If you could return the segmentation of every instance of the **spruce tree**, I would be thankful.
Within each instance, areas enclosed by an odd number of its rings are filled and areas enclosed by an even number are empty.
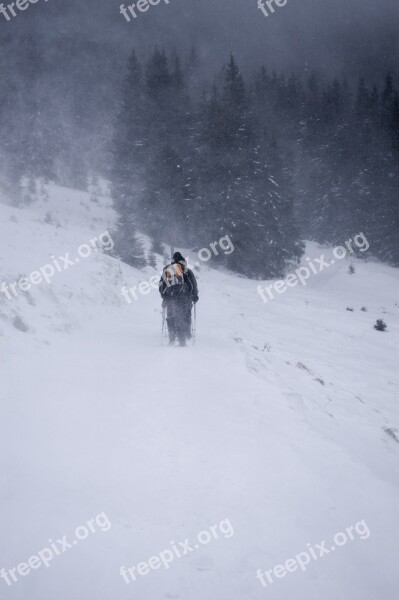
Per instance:
[[[142,249],[136,238],[141,190],[145,175],[146,136],[142,121],[142,114],[144,107],[142,69],[134,50],[129,56],[127,74],[122,87],[121,102],[118,113],[114,135],[112,151],[112,170],[111,174],[113,183],[112,192],[119,217],[118,229],[116,235],[116,251],[123,260],[134,266],[138,266],[143,263],[143,254]]]

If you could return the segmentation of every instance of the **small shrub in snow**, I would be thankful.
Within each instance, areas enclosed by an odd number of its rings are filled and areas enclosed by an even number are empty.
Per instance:
[[[346,310],[352,312],[354,312],[354,309],[349,307],[347,307]]]
[[[355,269],[353,265],[352,264],[349,266],[348,273],[351,275],[355,273]]]
[[[367,308],[363,306],[361,309],[362,312],[367,312]]]
[[[378,319],[375,324],[374,327],[376,330],[384,332],[387,328],[387,326],[383,319]]]
[[[15,328],[22,332],[26,332],[30,329],[28,327],[22,320],[19,316],[15,316],[12,323]]]
[[[44,223],[51,225],[54,223],[53,218],[51,212],[48,211],[45,216],[44,219]]]

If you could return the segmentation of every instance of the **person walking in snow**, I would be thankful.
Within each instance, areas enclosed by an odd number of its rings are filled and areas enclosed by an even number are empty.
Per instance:
[[[197,282],[193,272],[188,267],[186,261],[180,252],[174,252],[172,263],[164,268],[159,284],[159,290],[163,300],[162,305],[164,309],[166,309],[169,338],[169,344],[173,345],[177,339],[181,347],[185,346],[187,341],[191,336],[191,318],[192,306],[199,300]]]

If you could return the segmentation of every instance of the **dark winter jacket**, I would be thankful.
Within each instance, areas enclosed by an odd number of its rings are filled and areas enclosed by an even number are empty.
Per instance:
[[[172,263],[165,268],[159,283],[159,290],[162,298],[166,300],[171,299],[179,299],[183,301],[190,301],[197,302],[199,298],[198,295],[198,285],[194,274],[191,270],[187,268],[186,263],[182,261]],[[169,285],[167,278],[165,275],[169,268],[173,271],[177,266],[181,268],[182,285]]]

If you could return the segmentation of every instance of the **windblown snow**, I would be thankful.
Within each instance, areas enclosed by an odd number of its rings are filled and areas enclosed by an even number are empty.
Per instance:
[[[346,259],[265,304],[256,292],[258,283],[215,268],[212,260],[196,271],[200,290],[196,345],[185,348],[162,347],[160,298],[156,289],[128,305],[120,288],[135,286],[161,271],[147,267],[140,271],[123,264],[103,250],[94,252],[53,276],[50,285],[44,281],[10,299],[0,291],[2,529],[0,567],[8,572],[64,537],[73,541],[75,529],[104,512],[112,527],[97,530],[51,559],[48,567],[32,568],[10,584],[0,578],[1,598],[15,600],[125,600],[129,599],[236,600],[271,598],[278,600],[374,600],[396,600],[399,479],[398,387],[399,371],[399,271],[370,260]],[[78,247],[113,227],[115,220],[111,199],[49,185],[42,199],[22,209],[0,204],[2,227],[0,259],[1,282],[15,282],[67,252],[73,260]],[[126,582],[120,573],[187,539],[198,548],[179,558]],[[329,553],[263,585],[256,577],[325,540]],[[198,533],[228,519],[234,532],[202,544],[195,544]],[[358,535],[331,551],[331,539],[363,520],[371,535]],[[308,243],[306,257],[331,256],[331,250]],[[388,324],[386,333],[372,328],[380,317]]]

